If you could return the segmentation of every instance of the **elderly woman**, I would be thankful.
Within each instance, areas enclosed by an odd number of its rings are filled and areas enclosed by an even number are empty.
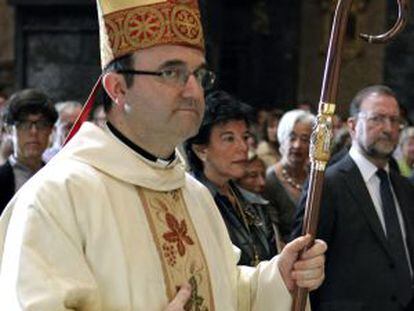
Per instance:
[[[290,232],[294,215],[294,208],[300,197],[303,185],[308,175],[308,158],[310,137],[315,119],[314,115],[304,110],[296,109],[284,114],[279,123],[277,134],[280,146],[281,160],[267,170],[266,177],[266,185],[264,195],[270,202],[278,208],[278,212],[280,224],[280,229],[283,235],[287,236]],[[274,204],[274,202],[279,202],[279,204]]]
[[[259,261],[272,258],[276,253],[275,234],[269,217],[266,210],[249,201],[241,192],[232,180],[242,177],[245,173],[248,156],[248,147],[247,142],[250,135],[249,129],[251,109],[228,94],[218,90],[206,97],[206,111],[198,134],[187,141],[184,146],[189,164],[194,176],[208,188],[213,196],[227,227],[231,240],[241,251],[240,265],[257,265]]]
[[[413,167],[414,169],[414,127],[407,127],[402,131],[400,135],[399,145],[400,151],[401,149],[402,158],[398,160],[398,166],[400,171],[403,176],[410,177],[414,172]]]

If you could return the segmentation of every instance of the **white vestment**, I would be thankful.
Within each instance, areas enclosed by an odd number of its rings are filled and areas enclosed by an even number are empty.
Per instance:
[[[89,123],[85,123],[77,134],[61,152],[20,189],[1,217],[0,228],[0,248],[1,260],[0,283],[0,310],[39,310],[43,311],[74,310],[163,310],[169,303],[166,291],[159,251],[156,247],[137,188],[148,189],[161,192],[180,189],[208,267],[215,310],[229,311],[234,310],[290,310],[291,297],[282,280],[277,264],[277,257],[269,262],[263,262],[256,268],[237,266],[239,251],[232,245],[219,212],[208,190],[185,172],[179,160],[167,165],[153,163],[140,156],[109,133]]]

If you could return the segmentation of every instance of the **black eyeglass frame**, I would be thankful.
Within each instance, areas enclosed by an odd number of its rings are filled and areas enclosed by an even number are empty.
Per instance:
[[[170,70],[170,69],[163,70],[157,71],[134,70],[132,70],[134,69],[120,69],[115,71],[116,73],[123,74],[142,75],[146,75],[162,77],[165,73],[166,72]],[[191,75],[195,75],[196,71],[202,69],[204,69],[206,73],[208,73],[207,77],[209,77],[209,84],[207,87],[203,86],[203,82],[201,80],[201,86],[202,86],[204,90],[208,90],[212,88],[213,87],[215,82],[216,76],[214,72],[205,68],[200,68],[195,71],[191,72],[192,73],[188,72],[189,74],[185,81],[186,84],[188,80]],[[198,80],[197,77],[196,80]]]
[[[124,70],[117,70],[116,73],[124,74],[141,75],[145,75],[162,76],[163,74],[163,72],[161,71],[147,71],[137,70],[128,69]]]
[[[40,119],[38,120],[16,120],[13,125],[18,129],[21,130],[26,131],[30,131],[34,125],[37,130],[42,131],[46,130],[53,127],[53,123],[46,119]]]

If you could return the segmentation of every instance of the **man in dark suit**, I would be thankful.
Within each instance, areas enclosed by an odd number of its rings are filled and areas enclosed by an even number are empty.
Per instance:
[[[4,116],[4,120],[7,130],[12,137],[13,143],[13,153],[0,168],[0,213],[1,213],[16,191],[32,176],[43,166],[42,155],[48,144],[50,135],[54,124],[57,118],[57,113],[53,104],[45,94],[39,91],[32,89],[27,89],[14,93],[7,102],[7,107]]]
[[[412,281],[414,256],[414,189],[409,181],[390,168],[388,163],[392,153],[398,142],[400,123],[398,102],[392,90],[384,86],[373,86],[364,89],[357,94],[351,104],[350,115],[348,122],[352,139],[352,146],[348,154],[338,162],[327,169],[323,189],[318,237],[325,240],[328,245],[326,260],[326,278],[324,284],[316,291],[311,294],[311,302],[314,311],[332,310],[347,311],[403,311],[414,310]],[[294,236],[300,233],[306,197],[302,198],[297,215]]]

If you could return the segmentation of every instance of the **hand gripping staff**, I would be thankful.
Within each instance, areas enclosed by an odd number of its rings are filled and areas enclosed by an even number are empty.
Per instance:
[[[320,202],[325,169],[330,156],[330,145],[332,133],[332,117],[335,111],[338,87],[342,50],[348,17],[352,4],[352,0],[338,0],[335,11],[328,47],[318,111],[317,120],[312,132],[309,153],[311,164],[310,176],[302,230],[302,234],[309,234],[314,238],[317,232],[318,221],[320,208]],[[391,29],[385,33],[377,35],[360,34],[360,37],[370,43],[383,43],[388,41],[399,33],[405,26],[409,12],[409,0],[397,0],[398,4],[398,19]],[[305,310],[308,290],[304,288],[297,288],[294,293],[292,311],[301,311]]]

